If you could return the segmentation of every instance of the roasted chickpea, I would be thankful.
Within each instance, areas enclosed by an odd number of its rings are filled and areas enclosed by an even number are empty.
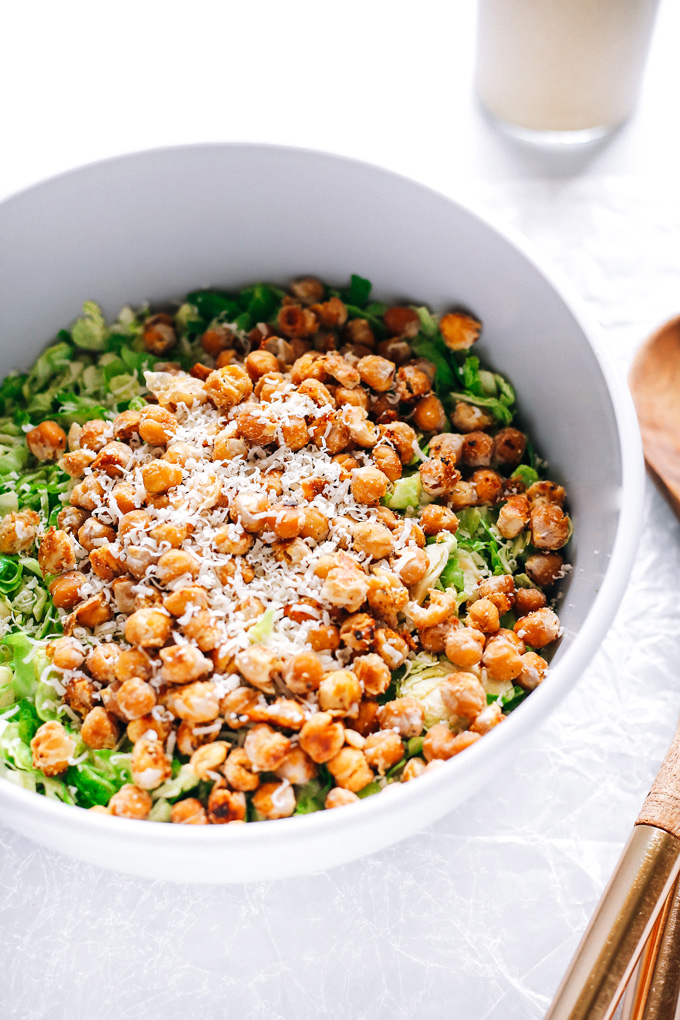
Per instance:
[[[66,531],[72,534],[76,534],[88,518],[87,512],[72,506],[67,506],[59,512],[57,519],[57,525],[59,529]],[[28,515],[35,515],[29,518],[36,526],[39,522],[39,516],[33,511],[25,511]],[[1,546],[2,544],[2,522],[0,522],[0,551],[4,551]],[[8,515],[2,520],[4,521],[12,515]]]
[[[151,713],[156,704],[156,694],[153,688],[145,681],[138,677],[133,677],[124,681],[116,691],[116,700],[122,714],[127,721],[138,719]]]
[[[92,464],[93,471],[102,471],[110,477],[122,477],[132,458],[132,451],[129,446],[121,442],[116,441],[107,444],[96,456]]]
[[[127,618],[125,625],[125,638],[130,644],[145,648],[161,648],[169,638],[172,626],[172,620],[169,614],[161,610],[148,608],[139,610]]]
[[[281,661],[274,652],[262,645],[254,645],[238,653],[235,660],[235,666],[249,683],[263,692],[270,695],[275,693],[273,678],[281,667]]]
[[[380,425],[380,430],[383,440],[395,449],[401,460],[402,464],[408,464],[414,459],[416,446],[416,433],[409,425],[404,422],[395,421],[387,424]]]
[[[162,494],[182,483],[183,472],[181,466],[162,460],[156,460],[142,466],[142,478],[146,492],[152,494]]]
[[[494,460],[501,465],[513,467],[520,463],[526,448],[526,436],[518,430],[513,428],[504,428],[499,431],[494,438]]]
[[[362,750],[349,747],[344,747],[331,759],[327,763],[327,767],[335,779],[337,786],[355,793],[363,789],[374,779],[374,775]]]
[[[115,717],[104,708],[100,706],[91,709],[86,716],[81,727],[81,736],[86,745],[94,749],[113,749],[117,744],[119,737],[119,728]]]
[[[80,592],[82,587],[86,582],[85,575],[77,571],[72,571],[62,575],[52,582],[49,587],[50,593],[54,604],[56,608],[69,610],[74,608],[81,600],[81,596]]]
[[[38,769],[46,776],[55,776],[65,771],[74,752],[77,743],[67,732],[61,722],[55,720],[51,720],[40,725],[30,743],[32,754],[32,767]]]
[[[478,587],[478,594],[480,598],[487,598],[495,604],[501,616],[510,610],[514,604],[516,595],[513,575],[496,575],[480,580]]]
[[[445,706],[454,715],[472,721],[482,710],[486,705],[486,694],[479,679],[473,673],[461,672],[450,676],[440,685],[440,693]]]
[[[94,517],[88,517],[77,531],[78,542],[88,553],[96,548],[110,543],[115,540],[116,534],[113,528]]]
[[[527,644],[533,648],[540,648],[555,641],[560,634],[560,623],[556,614],[548,608],[542,608],[519,619],[515,624],[514,631]]]
[[[447,497],[447,501],[451,509],[458,511],[477,504],[478,498],[475,487],[469,482],[459,480],[453,487]]]
[[[93,629],[111,619],[113,614],[110,606],[103,592],[100,592],[77,605],[69,619],[73,625],[79,625],[89,629]],[[55,585],[55,590],[59,590],[60,597],[63,591]],[[64,629],[68,633],[67,626],[69,622],[65,622]],[[54,591],[52,595],[54,602]],[[73,575],[63,575],[68,577]],[[59,581],[64,580],[60,577]]]
[[[426,535],[436,535],[443,531],[448,531],[455,534],[459,525],[458,517],[450,510],[446,507],[435,504],[430,504],[422,509],[420,515],[420,523],[422,528]]]
[[[439,497],[451,492],[460,478],[460,473],[449,458],[429,457],[419,465],[419,470],[422,486],[426,493],[431,496]]]
[[[170,821],[177,824],[208,824],[207,816],[204,808],[199,800],[195,798],[186,798],[175,803],[172,807]]]
[[[564,575],[564,561],[561,555],[555,552],[533,554],[527,558],[525,565],[526,572],[533,582],[543,587],[549,586]]]
[[[83,647],[80,642],[71,637],[62,637],[50,642],[46,649],[46,653],[53,663],[56,668],[66,670],[76,669],[83,663],[85,656],[85,652]]]
[[[317,655],[313,652],[303,651],[292,657],[285,663],[283,670],[283,678],[286,685],[294,694],[305,695],[312,691],[318,690],[323,678],[323,667]]]
[[[369,735],[366,739],[363,750],[368,765],[375,769],[382,776],[402,759],[404,752],[404,745],[399,735],[393,729],[385,729]]]
[[[246,370],[236,365],[228,365],[212,372],[204,384],[206,392],[214,404],[220,409],[226,410],[237,405],[252,394],[252,382]]]
[[[478,733],[466,731],[454,735],[446,724],[438,723],[431,728],[426,735],[423,742],[423,752],[425,759],[429,762],[433,760],[447,760],[470,746],[481,737]]]
[[[361,684],[355,674],[347,670],[338,669],[326,674],[319,687],[319,704],[322,711],[352,716],[357,714],[362,694]]]
[[[87,654],[86,667],[92,677],[96,680],[103,683],[109,683],[115,679],[116,666],[121,653],[120,647],[111,641],[97,645]]]
[[[448,659],[459,668],[467,670],[481,661],[485,640],[484,633],[472,627],[461,627],[450,631],[445,640],[445,652]]]
[[[83,477],[85,470],[93,464],[97,455],[90,450],[82,449],[63,454],[60,464],[68,475],[73,478],[79,478]]]
[[[258,724],[247,733],[243,748],[253,767],[259,771],[273,771],[281,765],[291,748],[291,741],[281,733],[266,724]]]
[[[479,431],[467,433],[464,440],[462,451],[462,462],[468,466],[475,468],[490,467],[493,451],[493,440],[487,433]]]
[[[81,448],[87,449],[97,453],[113,438],[113,425],[111,422],[98,419],[92,419],[83,425],[79,440]]]
[[[408,782],[422,775],[426,770],[426,763],[422,758],[414,757],[409,760],[406,764],[400,778],[400,782]]]
[[[140,411],[136,410],[126,410],[117,416],[113,422],[113,437],[123,442],[130,442],[133,438],[139,434],[139,426],[141,419]]]
[[[377,627],[375,633],[374,648],[377,653],[386,663],[391,670],[396,670],[407,659],[409,647],[404,639],[395,631],[388,627]]]
[[[351,527],[354,548],[356,552],[375,559],[382,559],[390,555],[393,549],[393,539],[390,530],[383,524],[366,521],[356,523]]]
[[[376,467],[369,465],[368,466],[356,469],[352,476],[351,488],[354,499],[359,503],[370,505],[377,505],[386,492],[389,486],[389,480],[385,474]]]
[[[451,312],[441,317],[439,324],[440,331],[445,344],[452,350],[457,351],[467,350],[475,343],[481,332],[482,324],[472,317],[462,312]]]
[[[360,799],[356,794],[349,790],[338,787],[334,787],[329,792],[325,800],[324,806],[327,810],[349,805],[354,803],[358,803]]]
[[[368,592],[368,580],[365,574],[358,569],[350,569],[339,567],[330,570],[325,579],[320,596],[332,605],[346,609],[350,613],[356,612],[366,599]]]
[[[431,394],[419,400],[414,409],[413,418],[418,428],[425,432],[440,432],[446,427],[446,414],[443,406],[440,400],[432,394]]]
[[[277,327],[282,335],[289,338],[304,338],[312,335],[317,331],[319,323],[314,313],[308,308],[303,308],[295,304],[282,305],[277,317]]]
[[[570,520],[557,504],[533,504],[530,517],[532,542],[538,549],[554,551],[565,545],[569,538],[570,528]]]
[[[381,445],[374,448],[372,455],[376,466],[388,479],[392,483],[402,476],[402,465],[401,460],[397,452],[387,445]]]
[[[343,725],[339,722],[334,720],[330,713],[320,712],[312,716],[305,724],[300,732],[299,742],[300,746],[315,763],[325,763],[332,759],[342,748],[345,738],[345,731]]]
[[[493,416],[480,407],[478,407],[473,404],[462,401],[458,401],[455,406],[452,418],[452,424],[461,433],[470,433],[478,431],[483,431],[491,427],[494,423]]]
[[[21,512],[11,512],[3,517],[0,521],[0,552],[9,555],[28,551],[34,546],[40,521],[39,515],[34,510],[26,510]]]
[[[340,644],[340,637],[338,628],[333,625],[321,625],[309,631],[308,636],[308,641],[312,648],[315,652],[326,651],[336,651]]]
[[[540,590],[532,588],[521,588],[517,590],[515,598],[515,608],[518,616],[525,616],[533,612],[546,606],[547,602],[546,596]]]
[[[147,318],[144,323],[142,337],[146,350],[155,355],[160,356],[168,353],[176,344],[177,338],[172,317],[167,313],[157,313]]]
[[[191,683],[212,671],[212,662],[208,659],[194,646],[189,644],[180,644],[165,648],[161,648],[160,657],[162,661],[161,676],[166,683],[179,684]]]
[[[487,733],[498,724],[503,721],[504,716],[498,703],[492,703],[484,708],[475,719],[470,728],[473,733],[483,735]]]
[[[477,629],[486,634],[494,633],[500,628],[499,612],[497,607],[489,598],[482,598],[468,606],[468,615],[467,619],[468,625]]]
[[[546,480],[541,480],[532,484],[528,489],[526,494],[532,505],[549,504],[555,504],[562,507],[565,499],[565,491],[563,487],[554,482]]]
[[[208,820],[210,824],[225,824],[244,821],[246,814],[246,798],[242,792],[236,792],[220,788],[213,788],[208,800]]]
[[[493,680],[514,681],[520,674],[522,667],[520,655],[520,651],[514,644],[501,634],[498,634],[488,640],[482,658],[482,664],[487,671],[488,676]]]
[[[383,729],[397,732],[404,739],[419,736],[422,732],[424,721],[424,710],[422,704],[417,699],[410,696],[405,696],[388,702],[379,708],[377,714],[378,721]]]
[[[181,577],[196,578],[200,571],[200,561],[194,554],[182,549],[171,549],[161,555],[157,562],[156,575],[161,584],[168,585]]]
[[[535,689],[543,680],[548,667],[547,661],[534,652],[528,651],[521,656],[522,670],[516,679],[516,683],[528,691]]]
[[[40,461],[56,460],[66,448],[67,437],[63,429],[53,421],[44,421],[26,434],[26,441],[30,451]]]
[[[360,359],[357,365],[358,372],[363,383],[378,392],[385,392],[391,389],[396,369],[395,364],[385,358],[374,355],[369,355]]]
[[[106,581],[111,581],[116,577],[124,574],[126,569],[121,559],[115,554],[111,545],[106,545],[94,549],[90,552],[89,561],[94,574]]]
[[[52,574],[60,574],[74,569],[76,565],[76,558],[74,544],[68,533],[51,527],[44,535],[40,543],[38,555],[38,561],[44,577]]]
[[[110,813],[115,816],[141,820],[147,818],[152,807],[153,802],[147,791],[132,784],[126,784],[112,796],[109,802]]]
[[[503,495],[503,480],[499,474],[491,469],[484,468],[475,470],[470,478],[470,483],[473,485],[477,495],[477,503],[482,504],[493,505],[501,499]]]
[[[196,681],[196,682],[174,687],[170,693],[168,706],[175,715],[193,725],[213,721],[220,713],[220,701],[218,692],[215,684],[209,681]]]

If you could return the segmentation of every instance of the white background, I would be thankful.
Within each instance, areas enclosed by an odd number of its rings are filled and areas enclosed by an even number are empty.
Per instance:
[[[602,651],[574,691],[492,786],[434,827],[380,855],[313,878],[242,888],[184,887],[124,878],[44,851],[0,828],[1,1015],[15,1020],[182,1018],[397,1020],[539,1020],[624,842],[677,718],[677,607],[680,594],[679,528],[652,489],[633,581]],[[679,309],[678,39],[680,15],[671,0],[662,3],[639,110],[630,123],[605,145],[567,157],[542,154],[506,140],[487,124],[473,100],[474,4],[465,0],[411,3],[355,2],[96,3],[6,4],[0,11],[0,197],[72,166],[139,148],[198,141],[253,140],[323,148],[390,167],[455,196],[468,196],[521,228],[568,274],[599,317],[622,374],[644,334]]]

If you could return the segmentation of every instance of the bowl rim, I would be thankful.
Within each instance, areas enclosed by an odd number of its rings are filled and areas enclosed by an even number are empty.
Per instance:
[[[403,174],[360,159],[311,148],[261,142],[204,142],[146,148],[112,156],[68,169],[19,189],[0,200],[0,209],[69,178],[96,172],[99,168],[169,157],[179,152],[237,152],[268,153],[283,158],[295,157],[325,163],[345,163],[356,171],[379,178],[387,176],[457,208],[514,248],[547,282],[572,315],[593,352],[605,382],[616,421],[621,467],[621,502],[612,553],[588,616],[558,663],[551,670],[550,681],[536,689],[515,713],[465,752],[420,778],[418,783],[393,784],[379,796],[370,796],[353,805],[352,812],[323,811],[276,820],[276,825],[211,826],[196,833],[191,825],[144,825],[143,838],[146,843],[171,840],[180,847],[227,839],[240,847],[261,846],[286,840],[300,841],[317,831],[332,833],[363,826],[361,820],[370,816],[375,823],[419,800],[438,798],[455,774],[462,785],[470,777],[472,791],[479,763],[495,754],[502,761],[504,748],[524,731],[535,728],[559,704],[590,663],[611,624],[627,586],[638,545],[645,498],[645,467],[637,419],[630,393],[603,342],[601,327],[577,290],[536,246],[512,225],[496,222],[491,214],[479,208],[474,197],[454,198]],[[113,817],[53,800],[0,777],[0,797],[21,813],[33,811],[48,820],[65,824],[70,817],[74,838],[81,827],[105,837],[113,831],[126,840],[143,837],[136,820]]]

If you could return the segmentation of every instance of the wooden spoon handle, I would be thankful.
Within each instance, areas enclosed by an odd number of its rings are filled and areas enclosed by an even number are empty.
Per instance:
[[[635,824],[641,824],[654,826],[680,838],[680,726],[679,726],[672,743],[654,781]]]

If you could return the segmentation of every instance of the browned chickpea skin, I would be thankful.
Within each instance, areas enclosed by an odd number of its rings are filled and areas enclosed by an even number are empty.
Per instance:
[[[142,466],[142,478],[146,492],[152,494],[163,494],[181,483],[183,475],[181,466],[162,460],[156,460]]]
[[[474,471],[470,478],[470,482],[476,491],[478,504],[492,505],[498,502],[503,496],[503,478],[496,472],[487,468],[482,468]]]
[[[98,694],[96,684],[86,677],[81,676],[67,681],[65,685],[64,700],[69,707],[83,718],[95,707],[95,698]]]
[[[360,798],[356,794],[349,790],[338,787],[334,787],[329,792],[326,797],[324,804],[325,809],[329,810],[360,802]]]
[[[548,480],[539,480],[530,486],[526,494],[532,505],[553,504],[562,507],[566,496],[564,488],[556,483]]]
[[[433,760],[447,760],[464,750],[480,739],[480,734],[466,731],[457,734],[453,734],[446,723],[438,723],[431,728],[426,735],[423,742],[423,752],[425,759],[429,762]]]
[[[453,312],[446,314],[440,318],[439,327],[444,342],[449,349],[456,351],[468,350],[480,336],[482,326],[481,322],[462,312]]]
[[[363,751],[350,747],[343,747],[334,757],[327,762],[327,768],[334,778],[337,786],[355,793],[363,789],[374,779],[374,774],[368,763]]]
[[[399,368],[396,374],[395,387],[397,396],[400,402],[410,404],[414,403],[431,392],[431,381],[426,373],[408,364]]]
[[[493,440],[487,433],[479,431],[467,433],[464,440],[462,451],[462,459],[463,463],[470,467],[478,468],[483,467],[488,467],[491,463],[493,451]]]
[[[500,633],[487,640],[482,659],[482,664],[487,671],[488,676],[493,680],[508,681],[514,681],[520,674],[522,667],[519,648],[514,645],[509,639]],[[521,651],[525,651],[522,646]]]
[[[532,542],[538,549],[552,551],[556,550],[565,545],[569,538],[570,528],[570,519],[557,504],[533,504],[531,510],[530,521]]]
[[[368,736],[362,749],[369,766],[375,769],[382,776],[402,759],[404,752],[404,745],[399,735],[392,728],[378,731]]]
[[[127,410],[120,413],[113,421],[113,437],[123,442],[129,442],[139,434],[139,426],[141,419],[140,410]]]
[[[322,711],[349,716],[353,716],[357,714],[362,695],[361,685],[356,675],[349,670],[337,669],[326,674],[319,687],[318,691],[319,705]]]
[[[93,419],[83,424],[80,436],[80,447],[98,453],[113,438],[113,423],[99,419]]]
[[[202,804],[197,798],[186,798],[177,802],[172,806],[170,819],[171,823],[180,824],[208,824],[207,816]]]
[[[147,818],[151,810],[153,803],[151,797],[146,790],[140,788],[133,784],[126,784],[112,796],[109,802],[110,813],[115,816],[142,820]]]
[[[312,648],[315,652],[328,651],[336,651],[340,644],[339,629],[333,625],[321,625],[309,631],[308,636],[308,641]]]
[[[222,771],[230,786],[235,790],[245,792],[251,792],[257,788],[260,782],[259,775],[252,770],[253,766],[244,749],[237,747],[230,752],[222,767]]]
[[[175,715],[193,725],[210,722],[217,718],[220,712],[220,701],[218,691],[214,683],[207,681],[197,681],[185,685],[174,687],[169,694],[168,706]]]
[[[57,525],[59,529],[66,531],[71,534],[76,534],[89,518],[88,513],[85,511],[72,506],[65,506],[59,513],[57,517]],[[39,516],[33,511],[25,511],[31,515],[35,515],[35,519],[31,518],[37,528],[39,521]],[[2,522],[0,522],[0,551],[5,551],[1,548],[2,538]],[[2,521],[6,520],[12,515],[7,515]]]
[[[426,552],[414,545],[409,545],[400,553],[398,558],[393,561],[392,565],[396,574],[404,585],[410,587],[420,582],[425,576],[429,568],[429,561]]]
[[[458,620],[454,618],[443,623],[424,629],[420,632],[420,640],[421,646],[424,650],[440,654],[444,652],[445,648],[446,640],[451,630],[459,626]]]
[[[221,353],[232,346],[234,341],[234,336],[233,332],[224,326],[218,325],[206,331],[201,338],[201,346],[204,351],[212,357],[216,358]]]
[[[244,821],[246,814],[246,799],[244,793],[217,787],[212,790],[208,800],[208,820],[210,824],[225,824]]]
[[[324,673],[321,662],[315,652],[303,651],[289,658],[283,668],[283,681],[293,694],[305,695],[312,691],[318,690],[323,679]]]
[[[103,707],[99,706],[92,708],[85,717],[81,729],[81,737],[87,746],[94,749],[113,749],[117,744],[119,737],[119,727],[116,718]]]
[[[521,494],[510,497],[502,506],[499,512],[497,523],[498,530],[503,537],[510,539],[517,537],[528,525],[530,516],[530,506],[527,497]]]
[[[379,445],[374,448],[372,452],[373,459],[377,467],[388,479],[392,483],[399,479],[402,475],[402,463],[398,453],[389,446],[385,445]]]
[[[162,661],[161,677],[166,683],[177,684],[184,684],[193,682],[211,672],[213,667],[211,660],[205,657],[195,646],[188,644],[180,644],[160,649],[160,657]]]
[[[176,416],[168,409],[154,405],[149,405],[141,410],[138,431],[141,438],[152,446],[164,446],[170,441],[177,431],[178,423]]]
[[[350,343],[367,347],[372,349],[375,344],[375,338],[372,330],[367,320],[360,318],[348,321],[345,327],[345,334],[347,339]]]
[[[376,467],[367,464],[367,466],[353,470],[351,486],[352,493],[356,502],[368,505],[377,505],[382,497],[386,494],[390,483],[386,475]]]
[[[387,424],[380,425],[380,430],[383,440],[391,445],[397,452],[401,460],[402,464],[408,464],[414,459],[415,453],[416,433],[407,423],[395,421]]]
[[[429,457],[419,465],[419,470],[422,486],[427,494],[434,497],[441,497],[451,492],[461,476],[451,460],[447,458]]]
[[[284,304],[277,315],[277,328],[282,335],[288,338],[305,338],[315,334],[320,324],[314,313],[308,308],[304,308],[296,304]]]
[[[374,640],[374,650],[386,663],[391,670],[395,670],[407,660],[409,649],[409,645],[396,631],[388,627],[377,627]]]
[[[209,742],[196,749],[191,756],[189,764],[193,772],[202,780],[207,780],[215,777],[210,774],[215,773],[226,760],[229,749],[229,743],[218,740]]]
[[[173,616],[180,617],[185,614],[189,606],[205,609],[208,604],[208,599],[207,592],[204,588],[194,585],[187,585],[164,596],[163,605]]]
[[[528,575],[535,583],[543,587],[549,586],[564,575],[564,559],[558,552],[543,552],[530,555],[526,560],[525,568]]]
[[[121,514],[126,514],[139,507],[140,502],[134,488],[130,483],[124,482],[120,482],[114,486],[111,495]]]
[[[426,770],[426,763],[422,758],[414,757],[409,760],[406,764],[400,778],[400,782],[408,782],[422,775]]]
[[[249,712],[261,698],[260,691],[247,687],[239,687],[225,694],[219,704],[219,711],[223,716],[227,725],[231,729],[238,729],[246,725],[249,721]]]
[[[379,723],[384,730],[392,730],[396,732],[404,739],[418,736],[422,733],[424,722],[424,710],[421,702],[410,696],[395,699],[378,708],[377,716]]]
[[[392,553],[394,544],[392,534],[384,524],[365,521],[354,524],[351,529],[354,549],[358,552],[377,560],[385,558]]]
[[[368,599],[369,605],[375,613],[391,626],[397,626],[397,615],[405,610],[409,599],[409,591],[396,574],[381,569],[376,571],[369,578]]]
[[[430,504],[421,510],[419,520],[424,533],[429,536],[438,534],[443,531],[447,531],[453,534],[457,531],[459,524],[458,519],[454,512],[446,507],[436,504]]]
[[[134,744],[131,756],[131,772],[134,783],[139,788],[146,790],[155,789],[171,777],[171,759],[166,755],[160,740],[143,737]]]
[[[227,410],[237,405],[252,394],[252,382],[246,370],[236,365],[228,365],[212,372],[204,384],[207,395],[217,408]]]
[[[160,356],[166,354],[176,345],[177,339],[171,314],[160,312],[149,317],[144,321],[142,336],[146,350],[155,355]]]
[[[77,537],[80,544],[87,552],[91,552],[93,549],[111,542],[115,540],[116,534],[113,528],[94,517],[88,517],[77,531]]]
[[[238,653],[235,659],[235,666],[248,682],[262,692],[271,695],[275,693],[275,687],[273,678],[281,669],[281,661],[276,653],[262,645],[251,645],[250,647]]]
[[[362,382],[377,392],[385,392],[391,389],[395,375],[396,367],[394,363],[382,357],[375,355],[368,355],[358,360],[357,369]]]
[[[125,623],[125,638],[130,644],[144,648],[161,648],[169,638],[172,627],[172,620],[169,614],[161,610],[148,608],[149,609],[141,609],[129,616]]]
[[[516,678],[516,683],[528,691],[534,690],[543,680],[548,668],[548,662],[535,652],[527,651],[521,657],[522,669],[520,673]]]
[[[482,579],[479,583],[477,591],[480,598],[487,598],[496,605],[500,616],[509,611],[515,603],[516,593],[513,575],[497,575]]]
[[[547,605],[546,595],[538,589],[532,588],[519,588],[516,593],[515,600],[515,608],[518,616],[525,616]]]
[[[281,765],[292,746],[290,739],[265,723],[256,725],[248,731],[244,743],[243,748],[252,766],[259,771],[273,771]]]
[[[65,670],[76,669],[82,664],[85,658],[85,651],[81,643],[72,637],[61,637],[49,643],[46,648],[46,654],[56,668]]]
[[[434,394],[430,394],[421,398],[416,405],[413,414],[413,419],[418,427],[424,432],[440,432],[446,426],[446,414],[443,406],[440,400]]]
[[[557,639],[560,634],[560,622],[556,614],[550,608],[541,608],[519,619],[515,624],[514,631],[525,643],[533,648],[539,648],[551,643]]]
[[[390,334],[396,336],[412,338],[416,336],[420,327],[420,320],[417,313],[414,309],[403,306],[394,306],[387,309],[383,316],[383,320],[386,327]]]
[[[40,523],[39,515],[34,510],[26,510],[19,512],[11,512],[3,517],[0,521],[0,551],[4,554],[14,554],[30,550],[34,545]]]
[[[500,623],[498,607],[488,598],[481,598],[475,602],[468,605],[467,620],[467,625],[475,628],[485,634],[495,633],[500,628]]]
[[[472,483],[461,480],[455,484],[450,493],[447,494],[447,503],[452,510],[457,511],[476,505],[478,501],[477,491]]]
[[[77,605],[70,617],[63,621],[65,633],[70,634],[75,626],[82,626],[92,630],[101,624],[109,621],[113,615],[109,604],[104,593],[100,592]],[[59,593],[60,600],[68,594],[58,582],[62,581],[67,577],[71,578],[75,575],[64,575],[64,578],[60,578],[54,583],[53,602],[55,597],[54,591]],[[76,584],[83,583],[73,580],[69,580],[69,588],[71,592]]]
[[[122,560],[115,554],[111,545],[107,545],[93,549],[89,555],[89,560],[93,573],[97,576],[106,581],[111,581],[116,577],[125,574],[126,568]]]
[[[484,735],[497,725],[503,721],[504,717],[501,709],[497,702],[495,702],[482,709],[482,710],[471,724],[470,731],[475,734]]]
[[[54,604],[57,609],[71,610],[80,602],[81,598],[80,592],[81,588],[86,582],[85,575],[78,571],[71,571],[55,579],[48,588]]]
[[[43,461],[57,460],[66,448],[67,437],[63,429],[55,421],[44,421],[26,434],[26,441],[30,451],[38,460]]]
[[[366,613],[355,613],[347,618],[343,623],[340,629],[340,641],[353,653],[370,651],[375,637],[376,623],[374,618]]]
[[[326,763],[338,753],[344,744],[345,732],[342,722],[336,721],[330,713],[320,712],[313,715],[305,724],[300,732],[299,745],[312,760],[317,763]]]
[[[418,630],[435,626],[455,617],[457,608],[455,593],[430,588],[427,593],[428,601],[422,605],[412,601],[406,608],[406,614],[413,622]]]
[[[480,407],[464,401],[458,401],[455,405],[452,417],[452,424],[459,432],[467,434],[478,431],[483,431],[489,428],[494,424],[494,420],[493,416]]]
[[[52,574],[60,574],[74,569],[76,565],[76,558],[74,544],[68,533],[52,527],[42,536],[38,554],[38,561],[44,577]]]
[[[109,683],[115,679],[115,671],[121,652],[120,647],[113,642],[106,642],[94,646],[89,652],[86,659],[86,667],[91,676],[96,680],[103,683]]]
[[[253,795],[252,802],[255,809],[262,818],[273,820],[291,816],[296,810],[296,800],[294,791],[290,783],[284,781],[280,783],[270,782],[262,784]]]
[[[171,549],[161,555],[157,562],[156,575],[160,584],[167,585],[184,576],[194,579],[199,575],[201,563],[199,559],[191,552],[181,549]]]
[[[461,627],[450,631],[445,640],[445,652],[448,659],[455,665],[462,669],[469,669],[481,661],[485,640],[484,633],[472,627]]]
[[[361,570],[338,567],[330,570],[325,579],[321,592],[321,597],[332,605],[345,609],[351,613],[356,612],[365,601],[368,593],[369,583],[367,577]]]
[[[132,450],[124,443],[116,441],[107,444],[96,456],[91,465],[94,471],[101,471],[110,477],[123,477],[132,457]]]
[[[513,428],[504,428],[499,431],[494,438],[494,461],[506,467],[515,467],[520,463],[526,448],[526,436],[518,430]]]
[[[42,724],[37,730],[30,743],[32,754],[32,763],[33,767],[42,771],[45,776],[55,776],[65,771],[74,752],[76,745],[75,739],[68,734],[61,722],[55,720],[51,720]]]
[[[215,649],[222,643],[223,634],[216,617],[206,610],[197,610],[186,623],[182,624],[182,632],[187,639],[194,642],[202,652],[209,652]]]
[[[441,696],[445,706],[453,715],[472,721],[482,710],[486,705],[486,694],[479,679],[473,673],[461,672],[448,676],[440,686]]]
[[[270,504],[266,495],[261,492],[246,492],[237,494],[230,505],[230,516],[233,521],[239,523],[244,530],[253,534],[261,533],[265,528],[265,519],[270,509]]]

